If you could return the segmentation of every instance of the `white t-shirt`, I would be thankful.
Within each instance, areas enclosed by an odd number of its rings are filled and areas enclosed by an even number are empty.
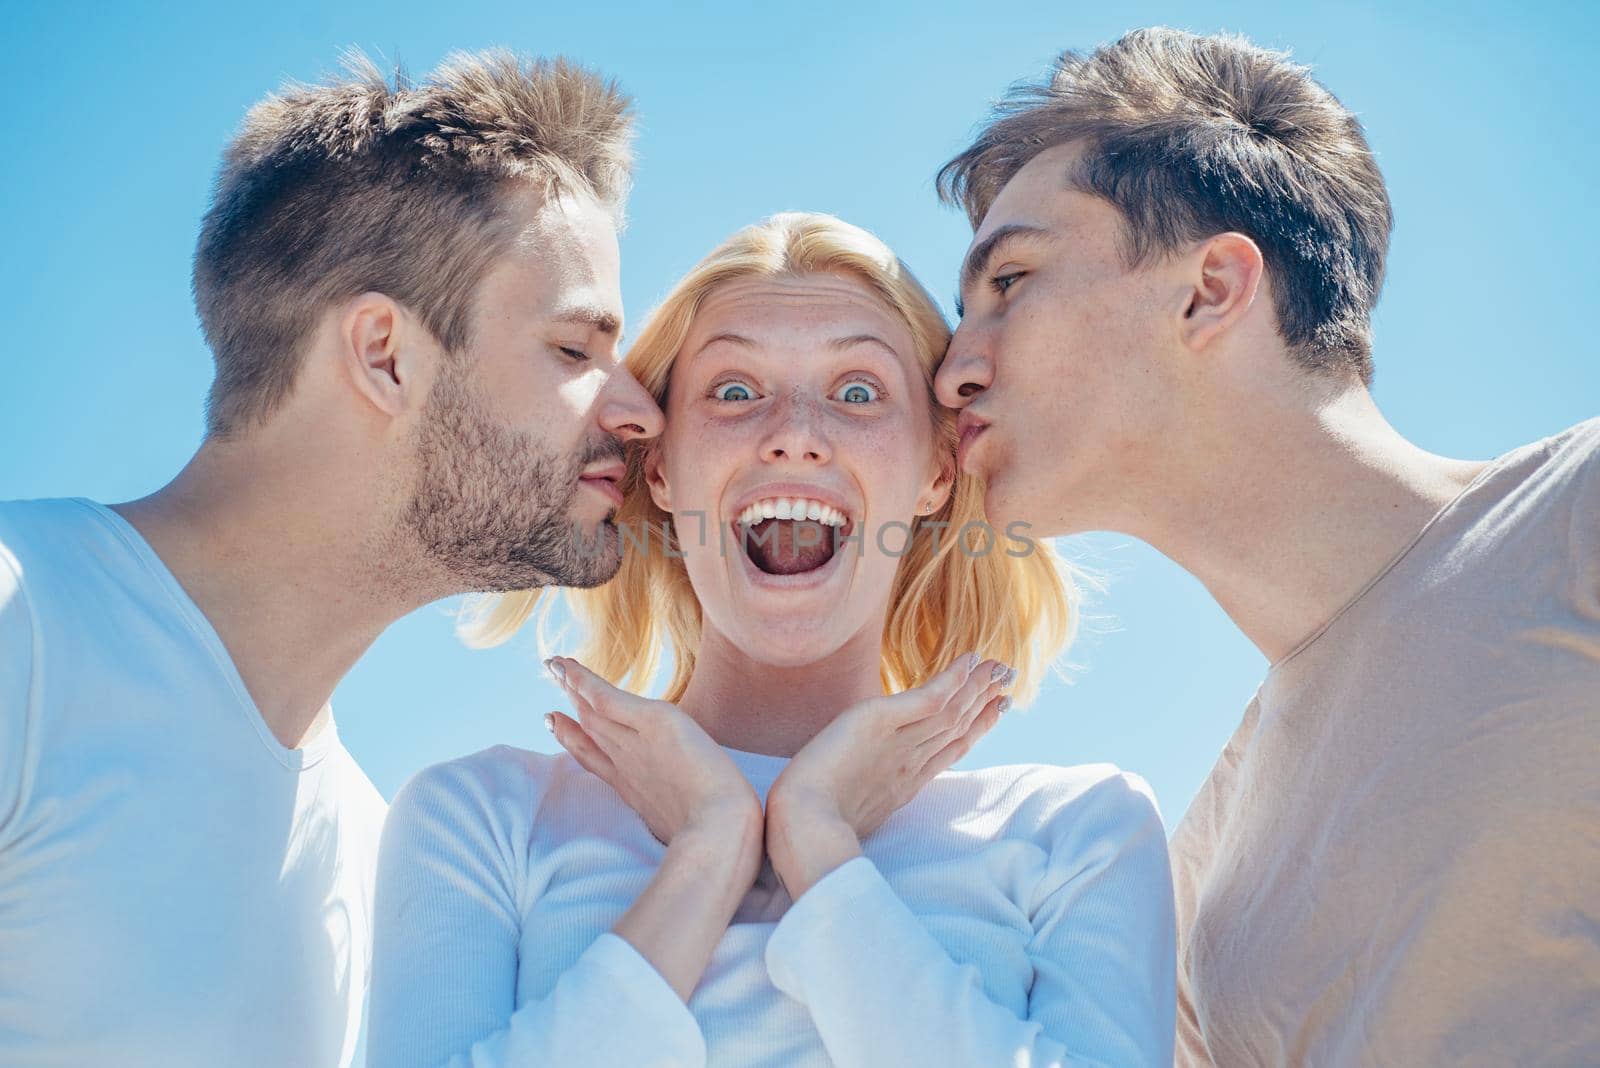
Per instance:
[[[687,1007],[645,959],[609,929],[645,890],[665,850],[613,790],[570,758],[499,747],[420,772],[396,797],[385,831],[379,871],[368,1050],[374,1068],[425,1066],[677,1066],[922,1068],[1095,1063],[1170,1068],[1173,1050],[1175,933],[1165,837],[1154,801],[1143,781],[1105,765],[1070,768],[1018,766],[942,774],[865,841],[861,857],[826,875],[793,905],[768,865],[736,913]],[[728,750],[763,799],[786,760]]]
[[[282,747],[265,725],[214,630],[144,540],[118,515],[88,500],[0,503],[0,1067],[172,1066],[306,1068],[348,1064],[354,1055],[368,970],[371,889],[384,802],[338,740],[332,721],[300,750]]]

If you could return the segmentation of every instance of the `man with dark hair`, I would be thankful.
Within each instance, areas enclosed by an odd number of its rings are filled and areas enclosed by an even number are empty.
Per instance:
[[[661,412],[617,359],[621,317],[617,231],[630,170],[628,100],[614,86],[573,65],[490,54],[455,57],[422,84],[391,84],[357,56],[345,81],[287,90],[254,107],[230,147],[198,242],[193,279],[198,312],[217,365],[204,443],[176,480],[148,498],[111,507],[84,500],[0,503],[0,1065],[327,1066],[352,1062],[367,980],[372,883],[384,802],[338,740],[327,701],[340,678],[392,620],[447,594],[603,583],[621,562],[615,523],[624,443],[659,433]]]
[[[1600,419],[1483,463],[1431,456],[1392,429],[1373,405],[1370,314],[1379,294],[1392,218],[1387,193],[1358,121],[1300,67],[1240,39],[1140,30],[1088,55],[1064,54],[1046,83],[1014,90],[972,144],[940,172],[941,195],[965,208],[976,232],[962,272],[962,321],[936,379],[941,401],[960,410],[961,466],[984,477],[991,522],[1030,521],[1036,536],[1106,528],[1142,537],[1197,576],[1272,664],[1266,679],[1172,840],[1179,929],[1178,1060],[1184,1064],[1600,1064],[1600,572]]]

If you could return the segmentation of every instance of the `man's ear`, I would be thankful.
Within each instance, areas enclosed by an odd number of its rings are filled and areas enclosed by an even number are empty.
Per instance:
[[[1187,296],[1179,326],[1180,337],[1190,350],[1198,352],[1231,329],[1248,313],[1260,289],[1264,273],[1264,261],[1259,248],[1252,239],[1242,233],[1226,232],[1208,239],[1184,260],[1190,272]]]
[[[658,439],[650,439],[643,443],[642,465],[645,479],[653,501],[663,511],[671,513],[670,491],[664,474],[661,469],[661,450]]]
[[[368,292],[351,299],[345,306],[337,338],[342,365],[357,394],[386,416],[395,418],[422,403],[423,364],[432,364],[437,356],[434,345],[420,344],[429,335],[401,305],[382,293]]]

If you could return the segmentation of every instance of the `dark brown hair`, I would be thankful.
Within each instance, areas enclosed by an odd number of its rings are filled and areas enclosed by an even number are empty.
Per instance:
[[[1069,143],[1083,146],[1081,162],[1065,180],[1069,186],[1101,197],[1118,207],[1125,219],[1126,260],[1131,266],[1217,233],[1239,231],[1259,244],[1271,280],[1280,335],[1296,358],[1310,368],[1356,372],[1368,384],[1372,378],[1370,314],[1381,289],[1393,215],[1386,189],[1359,121],[1303,67],[1235,36],[1200,36],[1165,28],[1137,30],[1087,55],[1065,51],[1044,83],[1014,85],[972,143],[939,171],[937,183],[942,200],[962,206],[976,229],[1004,185],[1041,151]]]
[[[563,60],[528,60],[503,51],[454,55],[419,85],[397,72],[392,85],[360,52],[346,56],[347,78],[316,86],[290,86],[253,107],[227,150],[198,240],[192,275],[196,308],[217,368],[207,405],[207,433],[224,437],[268,416],[291,391],[305,339],[323,308],[366,291],[381,291],[413,310],[451,353],[463,349],[469,338],[473,294],[481,278],[514,237],[505,189],[528,182],[547,196],[584,192],[620,215],[630,176],[631,102],[613,83]]]

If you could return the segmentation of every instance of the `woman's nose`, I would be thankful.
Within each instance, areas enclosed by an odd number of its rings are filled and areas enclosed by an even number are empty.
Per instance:
[[[831,448],[826,436],[821,430],[819,414],[810,402],[792,397],[775,407],[761,444],[761,459],[771,462],[790,460],[806,463],[826,463],[831,457]]]

